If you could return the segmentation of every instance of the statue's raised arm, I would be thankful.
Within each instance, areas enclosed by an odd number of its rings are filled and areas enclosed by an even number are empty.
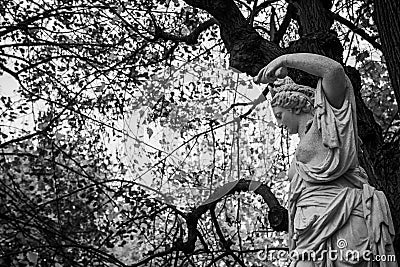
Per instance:
[[[328,100],[333,106],[337,108],[341,107],[344,99],[346,84],[345,73],[341,64],[331,59],[321,55],[306,53],[298,53],[296,54],[286,54],[276,58],[260,71],[254,79],[255,83],[268,83],[275,80],[277,76],[281,76],[281,73],[287,73],[283,68],[293,68],[302,70],[318,77],[322,78],[322,86]]]

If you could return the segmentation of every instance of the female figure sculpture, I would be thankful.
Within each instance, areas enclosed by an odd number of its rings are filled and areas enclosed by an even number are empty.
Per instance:
[[[300,141],[288,174],[290,180],[289,215],[289,244],[290,254],[294,259],[291,266],[305,267],[312,266],[397,266],[392,241],[394,234],[394,229],[387,200],[383,193],[368,185],[366,173],[359,165],[357,156],[358,144],[357,125],[354,94],[351,82],[338,62],[320,55],[301,53],[280,56],[263,68],[253,80],[257,83],[270,83],[275,81],[277,77],[287,73],[286,67],[303,70],[320,78],[316,89],[296,84],[287,77],[283,81],[279,80],[272,94],[273,98],[271,103],[277,122],[288,130],[290,134],[298,133]]]

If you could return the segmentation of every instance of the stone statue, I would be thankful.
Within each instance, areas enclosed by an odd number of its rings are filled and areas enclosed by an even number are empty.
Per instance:
[[[339,63],[324,56],[313,54],[300,53],[280,56],[263,68],[253,80],[257,83],[276,83],[271,92],[273,97],[271,103],[277,122],[292,134],[298,133],[300,141],[288,173],[290,181],[289,214],[289,249],[292,260],[291,266],[303,267],[310,266],[326,267],[333,266],[397,266],[393,247],[394,229],[388,203],[384,194],[368,184],[366,173],[359,165],[357,154],[359,147],[354,92],[350,81]],[[320,78],[316,89],[294,83],[289,77],[277,80],[286,76],[288,67],[305,71]]]

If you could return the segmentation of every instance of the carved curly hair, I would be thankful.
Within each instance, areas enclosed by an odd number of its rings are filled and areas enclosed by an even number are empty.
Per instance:
[[[271,106],[274,107],[278,106],[284,108],[290,109],[296,114],[300,114],[301,112],[308,113],[314,113],[314,103],[315,89],[307,86],[296,84],[289,76],[279,80],[274,83],[274,87],[270,89],[272,97]]]

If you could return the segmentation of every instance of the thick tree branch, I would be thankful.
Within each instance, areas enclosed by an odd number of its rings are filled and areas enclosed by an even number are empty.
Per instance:
[[[252,26],[243,15],[233,0],[217,0],[213,1],[203,0],[185,0],[186,3],[192,6],[200,8],[206,11],[214,17],[218,21],[220,29],[221,37],[230,55],[230,66],[241,71],[253,76],[257,74],[259,70],[276,57],[283,54],[285,50],[281,48],[274,43],[263,39]]]
[[[198,207],[193,211],[187,214],[186,222],[187,222],[188,233],[187,242],[179,242],[175,244],[178,249],[186,253],[192,253],[195,248],[195,244],[199,233],[197,230],[197,224],[202,215],[215,206],[217,202],[221,201],[225,197],[233,194],[237,192],[249,192],[254,191],[255,194],[261,195],[264,200],[267,204],[270,210],[269,212],[268,219],[272,228],[276,231],[287,231],[288,227],[288,214],[286,209],[281,206],[279,202],[266,184],[249,180],[242,179],[231,183],[236,183],[233,187],[222,196],[218,198],[214,199]],[[221,188],[217,188],[215,191],[221,190]],[[229,186],[228,184],[223,186]]]
[[[370,43],[373,47],[379,50],[381,50],[382,49],[380,44],[377,42],[376,41],[376,37],[371,36],[366,33],[365,31],[358,27],[350,21],[331,11],[329,11],[329,15],[335,20],[346,26],[352,31],[360,36]]]

